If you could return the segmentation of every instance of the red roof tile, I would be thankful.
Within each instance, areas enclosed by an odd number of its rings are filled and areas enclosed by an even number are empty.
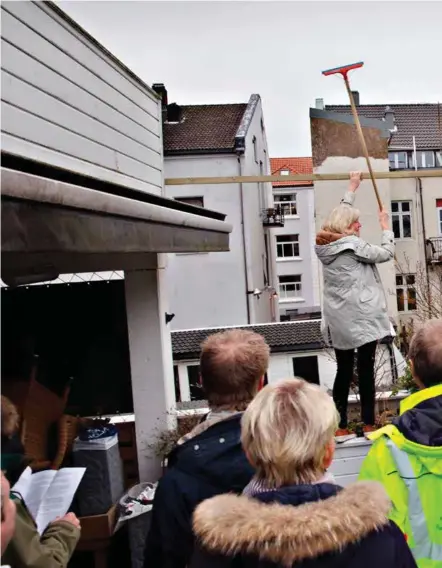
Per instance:
[[[281,170],[289,170],[291,174],[312,174],[313,170],[312,157],[288,157],[286,158],[270,158],[272,176],[273,175],[278,175]],[[314,184],[309,181],[284,181],[282,182],[274,182],[272,187],[299,186],[310,186]]]

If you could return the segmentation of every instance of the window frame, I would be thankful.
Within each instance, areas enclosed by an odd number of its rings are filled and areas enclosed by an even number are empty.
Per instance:
[[[289,193],[274,193],[273,197],[274,207],[281,206],[284,211],[284,216],[287,218],[299,218],[297,203],[297,192],[291,192]],[[287,201],[279,200],[276,198],[287,197],[288,195],[295,198]]]
[[[300,258],[300,236],[298,232],[293,234],[284,234],[276,235],[276,260],[291,260]],[[279,255],[279,249],[284,253],[285,247],[291,246],[293,253],[297,252],[299,254],[285,255],[286,254]],[[297,239],[287,240],[286,241],[282,240],[278,241],[278,237],[280,239],[288,238],[289,237],[297,237]]]
[[[413,202],[408,200],[392,200],[390,206],[391,204],[391,215],[392,229],[394,233],[394,218],[397,217],[399,222],[399,236],[394,235],[396,240],[406,240],[413,239],[413,229],[412,208]],[[404,221],[403,223],[404,216],[409,216],[410,220],[410,236],[404,236]],[[405,202],[409,204],[409,211],[403,211],[402,206]],[[393,212],[393,204],[398,204],[398,212]]]
[[[392,170],[405,170],[410,168],[409,161],[410,163],[409,157],[407,151],[392,151],[388,153],[389,165],[389,169]],[[403,167],[399,167],[399,154],[403,154],[405,157],[405,166]],[[394,167],[391,167],[391,160],[390,156],[393,155],[394,157]]]
[[[438,206],[440,207],[436,207],[437,220],[438,232],[438,236],[441,236],[442,238],[442,206]]]
[[[416,282],[416,275],[412,273],[408,273],[406,274],[396,274],[396,278],[395,285],[396,293],[397,309],[399,314],[416,312],[417,308],[416,303],[416,292],[415,288]],[[403,309],[399,309],[399,291],[402,295]],[[407,278],[413,278],[413,283],[407,283]],[[398,284],[398,278],[401,278],[401,282],[402,283]],[[414,302],[414,308],[410,309],[410,305],[413,305]],[[414,292],[410,296],[410,291]]]
[[[288,275],[279,275],[278,280],[279,300],[284,302],[297,301],[302,300],[302,274],[292,274]],[[294,284],[297,289],[298,295],[288,296],[286,287]],[[285,282],[281,282],[281,278],[299,278],[299,281],[293,280]]]

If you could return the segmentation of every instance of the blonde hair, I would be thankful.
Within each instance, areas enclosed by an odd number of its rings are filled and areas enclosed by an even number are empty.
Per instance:
[[[360,211],[352,206],[344,204],[341,204],[332,210],[322,225],[322,230],[342,234],[350,234],[349,227],[359,219],[360,215]]]
[[[258,390],[259,384],[268,369],[270,349],[263,336],[254,332],[240,329],[235,329],[211,335],[203,342],[200,360],[201,381],[210,406],[223,407],[231,409],[244,410],[255,395]]]
[[[315,482],[324,472],[323,463],[327,446],[333,438],[338,424],[338,413],[331,397],[319,387],[303,380],[294,378],[268,385],[261,391],[249,405],[242,418],[242,443],[249,460],[255,469],[257,477],[271,486],[279,487],[284,485]]]

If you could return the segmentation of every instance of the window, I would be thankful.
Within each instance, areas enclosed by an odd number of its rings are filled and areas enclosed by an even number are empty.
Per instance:
[[[175,398],[176,402],[181,402],[181,396],[179,380],[178,367],[179,366],[175,365],[173,367],[174,376],[175,394]]]
[[[200,196],[196,197],[185,197],[175,198],[175,200],[180,202],[186,204],[199,207],[204,207],[204,200],[203,196]]]
[[[442,199],[437,199],[436,201],[437,221],[437,226],[439,234],[439,236],[442,236]]]
[[[297,211],[296,192],[291,194],[274,194],[274,200],[275,206],[280,205],[284,208],[284,214],[287,216],[297,216]]]
[[[404,169],[408,168],[407,152],[389,152],[388,156],[389,158],[389,166],[391,170]]]
[[[279,291],[280,299],[283,300],[285,299],[300,298],[302,290],[301,275],[280,275],[279,278]]]
[[[417,165],[418,168],[430,168],[435,167],[435,153],[432,151],[416,151]],[[413,151],[409,157],[409,161],[410,167],[415,168],[415,156]]]
[[[442,151],[439,151],[435,153],[436,166],[439,168],[442,167]]]
[[[292,235],[276,235],[277,249],[277,258],[288,258],[299,257],[299,234]]]
[[[255,163],[258,163],[258,156],[257,141],[256,136],[253,136],[252,141],[253,145],[254,157]]]
[[[416,310],[416,300],[415,279],[415,275],[411,274],[406,274],[404,275],[396,275],[396,288],[397,304],[397,308],[399,312],[405,312],[412,311]]]
[[[392,224],[394,235],[396,239],[411,238],[411,202],[407,201],[399,201],[391,203],[392,215]]]
[[[191,401],[198,400],[205,400],[205,395],[203,389],[200,383],[200,369],[199,365],[188,365],[187,368],[188,379],[189,381],[190,397]]]
[[[317,356],[305,356],[301,357],[293,357],[293,368],[294,376],[300,378],[304,379],[305,381],[319,385],[320,383],[319,377],[318,360]]]
[[[285,175],[283,176],[287,175],[287,177],[290,173],[290,171],[286,169],[282,169],[284,170],[280,170],[280,175]]]

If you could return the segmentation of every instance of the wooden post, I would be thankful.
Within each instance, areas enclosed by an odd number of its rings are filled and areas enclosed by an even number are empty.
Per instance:
[[[383,210],[383,205],[381,200],[376,182],[372,168],[365,139],[358,115],[352,91],[351,90],[347,74],[343,74],[343,76],[348,95],[350,100],[351,108],[357,131],[358,132],[363,151],[372,182],[378,204],[379,210]]]

